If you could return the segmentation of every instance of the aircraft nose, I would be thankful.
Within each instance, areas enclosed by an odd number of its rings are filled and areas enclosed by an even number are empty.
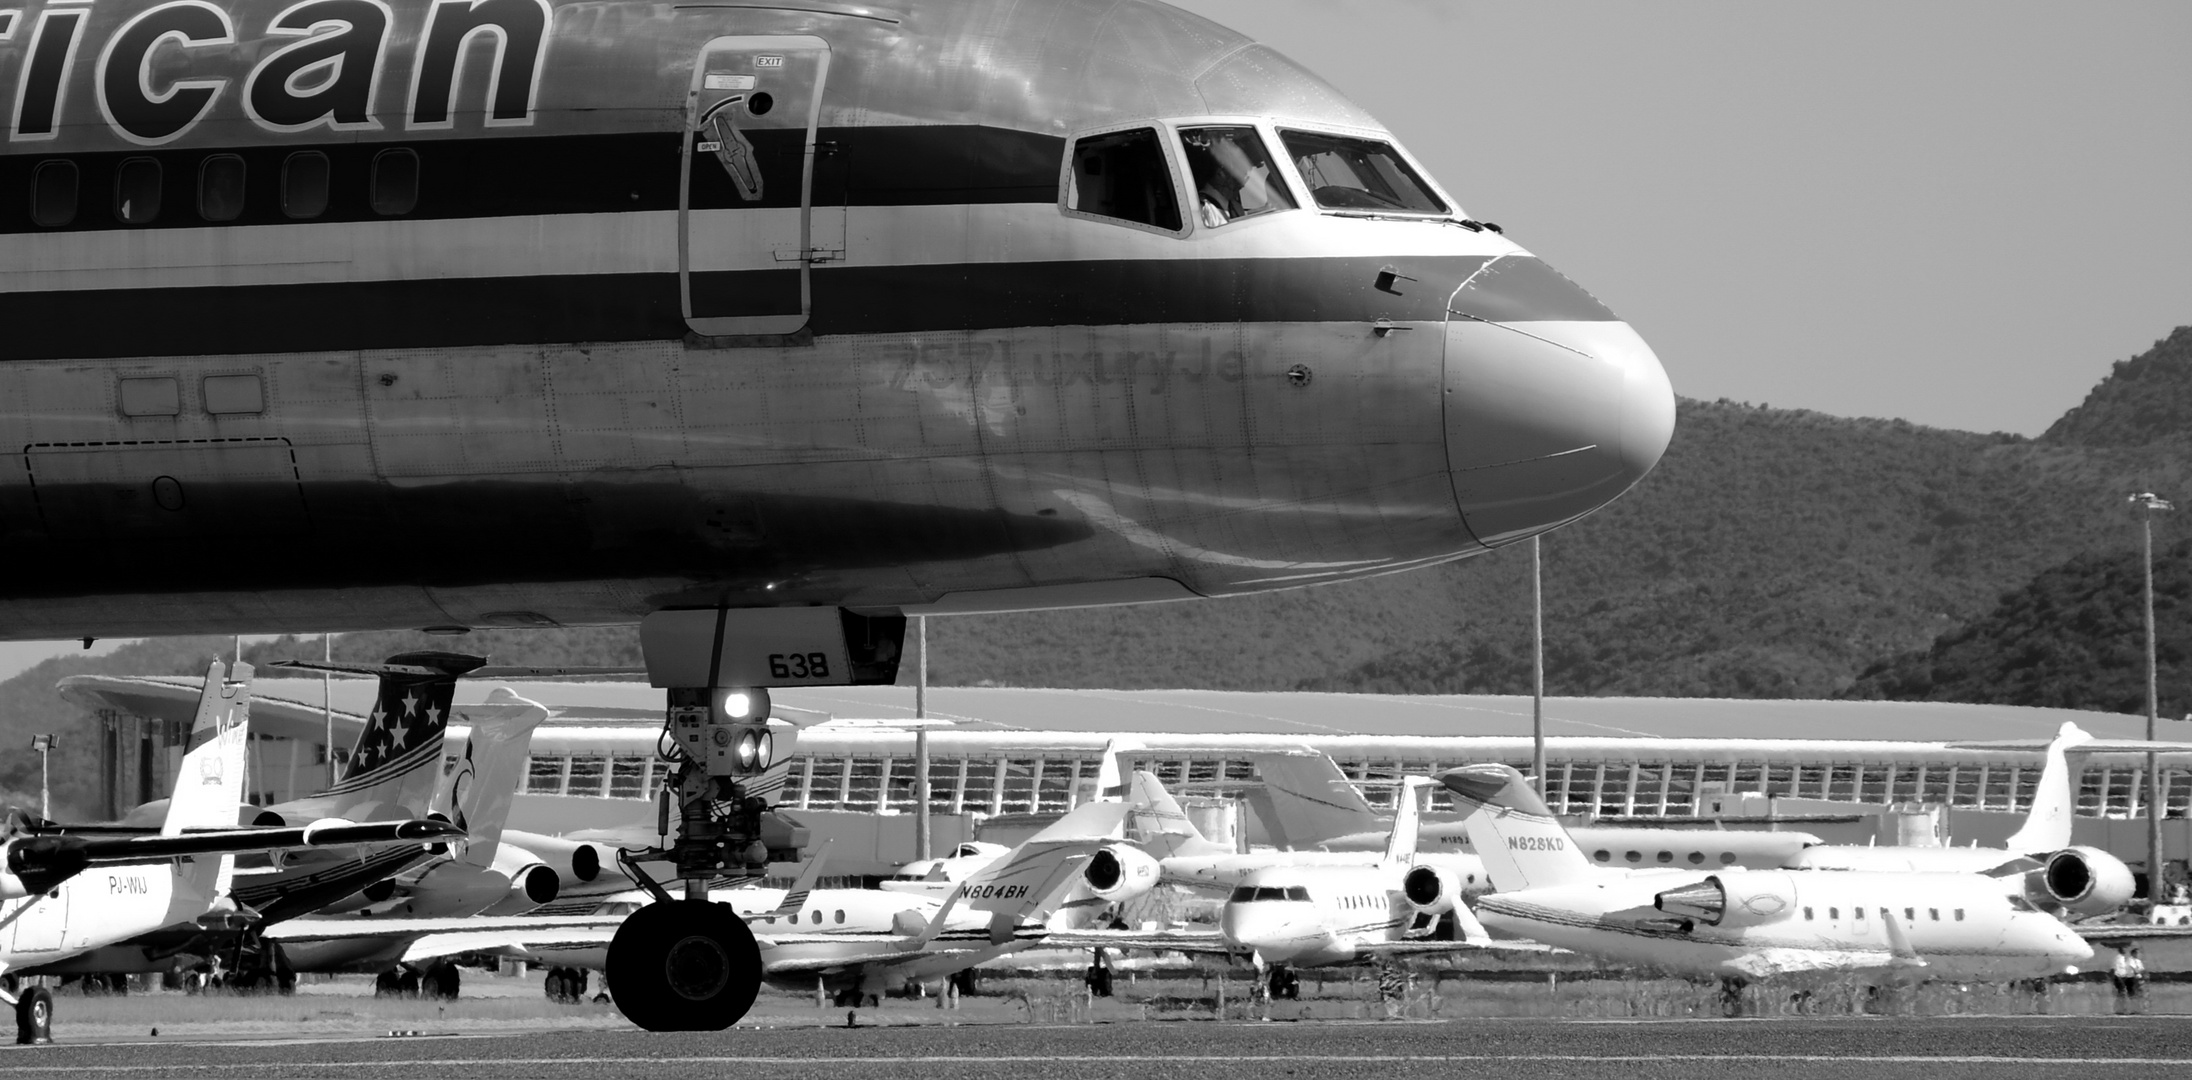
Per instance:
[[[1445,429],[1456,501],[1471,532],[1488,547],[1511,542],[1582,517],[1623,493],[1656,465],[1672,437],[1675,410],[1671,384],[1656,355],[1636,332],[1584,291],[1534,258],[1518,256],[1493,261],[1458,288],[1449,302],[1445,365]]]

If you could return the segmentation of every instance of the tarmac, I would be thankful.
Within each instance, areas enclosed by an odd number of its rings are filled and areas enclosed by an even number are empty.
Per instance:
[[[1863,1017],[1718,1020],[1199,1021],[766,1028],[702,1034],[653,1034],[630,1030],[544,1030],[492,1035],[403,1035],[362,1038],[165,1039],[0,1048],[0,1073],[10,1077],[398,1077],[444,1080],[492,1077],[601,1080],[671,1076],[965,1080],[1330,1077],[1387,1080],[1397,1077],[1490,1078],[1556,1075],[1565,1080],[1641,1077],[1880,1077],[2131,1076],[2192,1067],[2192,1017],[2000,1016],[1911,1019]]]

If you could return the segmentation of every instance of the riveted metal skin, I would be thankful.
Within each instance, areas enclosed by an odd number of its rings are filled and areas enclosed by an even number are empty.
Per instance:
[[[535,0],[383,6],[371,0],[248,0],[42,6],[34,0],[0,33],[0,99],[14,95],[1,181],[0,273],[0,517],[0,637],[624,623],[665,608],[833,605],[871,613],[981,611],[1228,595],[1358,578],[1461,558],[1588,514],[1648,472],[1672,431],[1672,392],[1651,350],[1604,306],[1499,233],[1467,228],[1456,195],[1429,185],[1442,213],[1369,213],[1328,208],[1284,145],[1290,130],[1393,142],[1374,117],[1285,57],[1204,19],[1144,0],[909,0],[893,5],[727,5]],[[1145,128],[1164,155],[1176,228],[1078,212],[1073,140]],[[1256,130],[1294,207],[1212,226],[1200,214],[1181,128],[1219,124]]]

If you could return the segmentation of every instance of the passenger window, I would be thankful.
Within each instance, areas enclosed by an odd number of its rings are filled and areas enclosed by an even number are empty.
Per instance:
[[[1803,908],[1805,921],[1814,921],[1814,907],[1807,906]]]
[[[1965,917],[1965,910],[1960,908],[1958,909],[1954,909],[1954,917],[1955,921],[1963,921]]]
[[[834,922],[842,925],[845,921],[845,912],[841,909],[834,911]]]
[[[1702,865],[1706,859],[1702,852],[1692,851],[1687,858],[1689,863],[1693,865]]]
[[[818,925],[822,922],[823,916],[820,909],[817,909],[812,912],[812,923]]]
[[[1939,921],[1939,912],[1937,908],[1929,908],[1929,914],[1931,921]]]
[[[51,160],[41,163],[35,170],[32,184],[31,215],[35,224],[45,227],[58,227],[70,224],[76,215],[78,196],[78,170],[74,162],[66,160]]]
[[[156,219],[160,211],[162,171],[159,162],[147,156],[125,159],[117,169],[114,204],[116,219],[122,223],[136,225],[147,224]]]
[[[1626,853],[1625,857],[1628,862],[1633,863],[1640,863],[1642,859],[1641,853],[1637,851],[1631,850]]]
[[[1317,205],[1326,209],[1397,213],[1444,214],[1449,210],[1390,144],[1373,140],[1301,131],[1282,131],[1282,140]]]
[[[1185,128],[1181,133],[1191,180],[1196,191],[1199,221],[1205,226],[1216,227],[1244,217],[1296,208],[1293,198],[1274,169],[1263,142],[1253,127],[1240,126]]]
[[[1657,861],[1662,865],[1674,863],[1674,857],[1672,852],[1664,850],[1658,853]]]
[[[293,219],[315,219],[325,212],[329,203],[330,166],[326,155],[313,151],[292,153],[284,162],[281,187],[281,201],[284,214]]]
[[[1611,861],[1611,852],[1605,849],[1600,849],[1596,851],[1594,856],[1596,861],[1602,863],[1607,863]]]
[[[1724,852],[1718,857],[1722,866],[1733,866],[1737,861],[1737,856],[1731,852]]]
[[[244,207],[245,167],[243,160],[237,155],[222,154],[207,157],[201,166],[198,191],[199,217],[208,222],[232,221],[240,217]]]
[[[1907,922],[1915,922],[1915,917],[1914,908],[1905,907],[1904,920]]]
[[[1829,920],[1839,920],[1839,910],[1837,906],[1829,906]]]
[[[410,213],[417,205],[419,190],[419,160],[415,151],[407,148],[383,150],[374,158],[371,181],[370,203],[377,214],[393,216]]]
[[[1156,130],[1144,128],[1085,137],[1074,143],[1072,168],[1065,205],[1072,211],[1178,232],[1182,226],[1173,183]]]

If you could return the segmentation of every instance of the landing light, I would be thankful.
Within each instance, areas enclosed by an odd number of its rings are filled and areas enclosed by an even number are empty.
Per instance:
[[[741,719],[748,717],[753,707],[752,697],[747,691],[734,689],[724,692],[721,704],[721,711],[726,718]]]

